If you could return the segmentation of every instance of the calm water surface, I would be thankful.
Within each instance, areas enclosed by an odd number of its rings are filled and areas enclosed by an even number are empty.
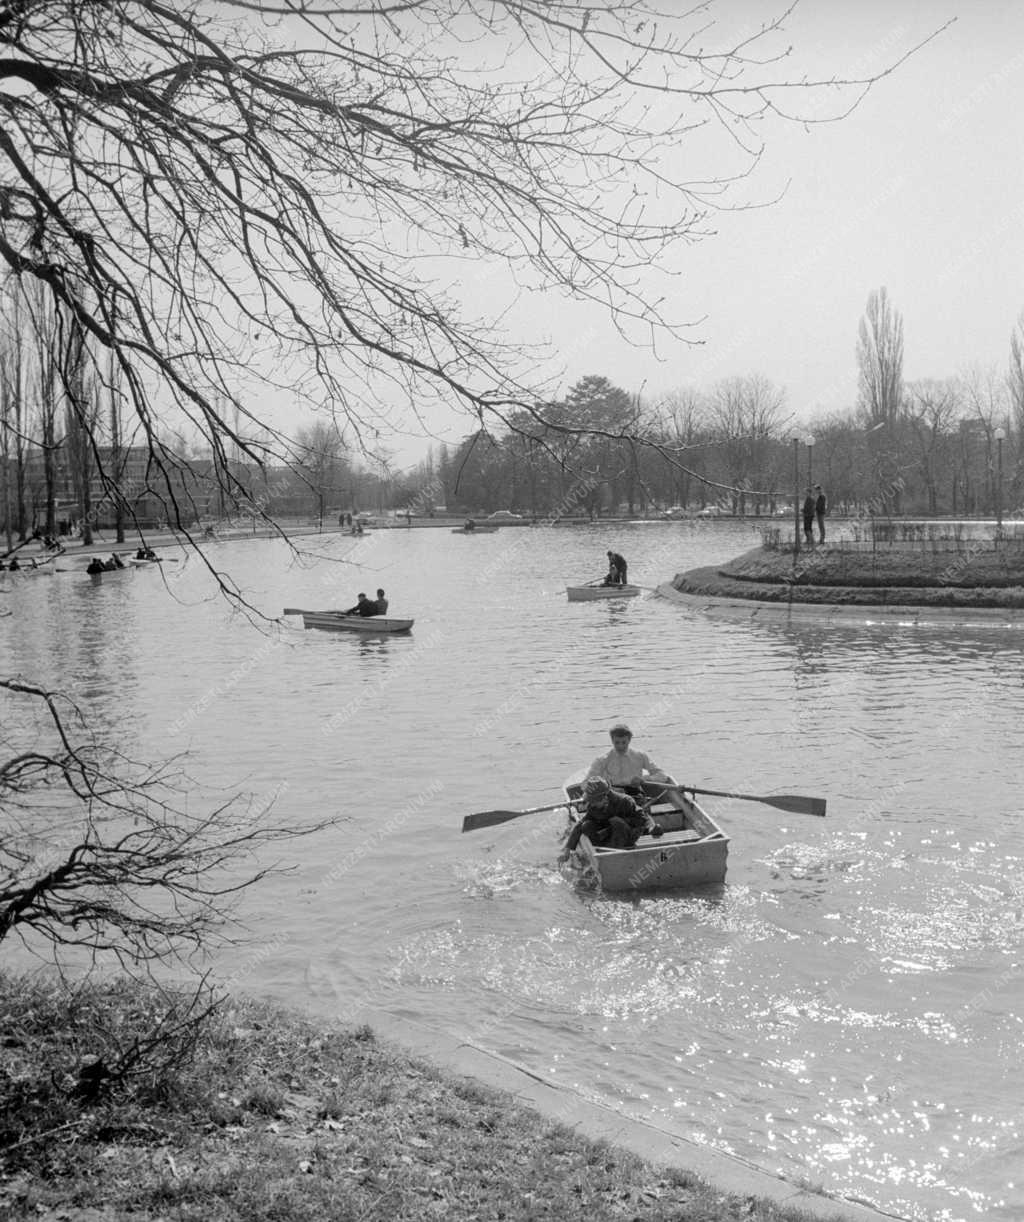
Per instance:
[[[758,541],[747,526],[655,523],[461,536],[437,529],[314,539],[302,560],[270,540],[216,544],[210,557],[262,611],[351,605],[358,590],[388,589],[392,614],[416,616],[408,639],[302,632],[300,621],[261,633],[225,606],[200,562],[136,572],[96,585],[77,573],[23,578],[2,598],[15,614],[0,621],[0,668],[69,687],[126,749],[151,759],[191,751],[190,771],[221,794],[239,786],[286,818],[337,815],[338,828],[286,850],[297,868],[249,893],[244,908],[252,942],[220,965],[235,987],[353,1021],[384,1010],[433,1024],[567,1084],[576,1092],[781,1173],[916,1219],[1024,1218],[1024,988],[1024,838],[1021,796],[1022,637],[1012,630],[725,621],[657,599],[569,605],[563,587],[601,575],[607,547],[626,554],[633,580],[653,586],[679,570],[728,558]],[[582,890],[554,867],[561,816],[545,813],[462,836],[461,817],[474,810],[553,803],[562,780],[608,747],[607,726],[629,719],[638,745],[688,784],[827,796],[827,820],[788,815],[765,806],[707,800],[732,837],[727,884],[710,892],[614,900]]]

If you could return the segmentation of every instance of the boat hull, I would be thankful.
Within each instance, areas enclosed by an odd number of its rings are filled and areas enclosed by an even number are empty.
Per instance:
[[[603,892],[624,893],[671,888],[687,888],[723,884],[726,874],[729,838],[693,797],[674,785],[666,786],[648,783],[649,792],[658,795],[649,808],[652,816],[664,830],[662,837],[642,835],[633,849],[616,849],[593,844],[586,835],[581,836],[576,852],[577,860],[597,878]],[[579,783],[566,787],[569,799],[579,797]],[[570,805],[570,817],[574,822],[580,817]]]
[[[398,619],[379,616],[366,617],[345,615],[333,612],[324,612],[318,613],[306,612],[302,616],[305,629],[315,628],[336,631],[351,631],[367,633],[406,633],[412,630],[414,619]]]
[[[468,535],[473,535],[489,533],[495,533],[500,529],[495,526],[478,526],[472,529],[460,528],[452,528],[451,533],[463,534]]]
[[[640,588],[632,585],[622,586],[595,586],[567,587],[567,593],[568,601],[586,601],[635,597],[641,593]]]

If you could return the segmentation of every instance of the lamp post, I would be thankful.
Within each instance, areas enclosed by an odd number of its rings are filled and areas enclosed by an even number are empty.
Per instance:
[[[997,445],[997,473],[996,496],[997,528],[997,540],[1001,534],[1002,526],[1002,484],[1003,480],[1002,453],[1003,441],[1006,435],[1005,431],[1001,426],[995,430],[994,435]]]
[[[794,547],[794,555],[798,554],[800,550],[800,535],[801,513],[799,459],[799,446],[802,439],[800,432],[794,431],[792,435],[794,459],[794,520],[795,524]]]
[[[813,456],[813,449],[816,438],[812,435],[806,436],[807,456],[807,479],[808,487],[813,488],[813,466],[812,462]]]

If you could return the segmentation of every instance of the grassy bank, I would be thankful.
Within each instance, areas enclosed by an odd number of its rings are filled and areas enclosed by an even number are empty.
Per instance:
[[[1016,546],[996,551],[990,547],[955,551],[896,549],[878,551],[831,548],[826,545],[794,554],[788,551],[757,548],[723,565],[696,569],[678,574],[671,583],[680,592],[718,597],[839,605],[885,605],[941,607],[1024,609],[1024,549]]]
[[[376,1043],[370,1029],[335,1029],[250,1003],[226,1004],[199,1026],[149,1051],[149,1063],[133,1058],[152,1038],[161,1000],[133,984],[82,988],[71,997],[46,983],[0,977],[0,1037],[4,1048],[0,1098],[0,1217],[38,1222],[82,1222],[246,1219],[252,1222],[363,1219],[516,1220],[686,1222],[806,1222],[807,1213],[721,1192],[678,1170],[657,1169],[602,1143],[591,1142],[520,1107],[507,1095],[449,1075]]]

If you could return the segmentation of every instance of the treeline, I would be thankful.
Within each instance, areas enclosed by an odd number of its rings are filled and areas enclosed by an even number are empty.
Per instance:
[[[415,469],[400,475],[365,468],[334,420],[297,429],[288,444],[290,462],[258,464],[244,452],[205,453],[182,437],[163,441],[164,468],[152,479],[153,437],[122,436],[117,371],[97,377],[97,360],[80,334],[57,325],[42,296],[8,292],[0,341],[0,507],[8,542],[37,530],[52,534],[70,519],[87,535],[92,525],[142,525],[251,516],[307,516],[323,520],[355,510],[474,513],[508,509],[539,518],[653,512],[676,506],[692,512],[713,504],[728,513],[771,515],[791,508],[811,483],[824,485],[833,511],[926,515],[990,515],[1024,508],[1024,315],[1011,335],[1009,368],[1003,374],[973,370],[949,379],[903,382],[903,322],[882,289],[870,295],[856,345],[860,390],[855,404],[795,428],[784,390],[761,376],[729,377],[705,389],[688,388],[652,400],[631,395],[602,375],[581,378],[563,399],[506,411],[498,425],[476,430],[455,447],[441,447]]]

